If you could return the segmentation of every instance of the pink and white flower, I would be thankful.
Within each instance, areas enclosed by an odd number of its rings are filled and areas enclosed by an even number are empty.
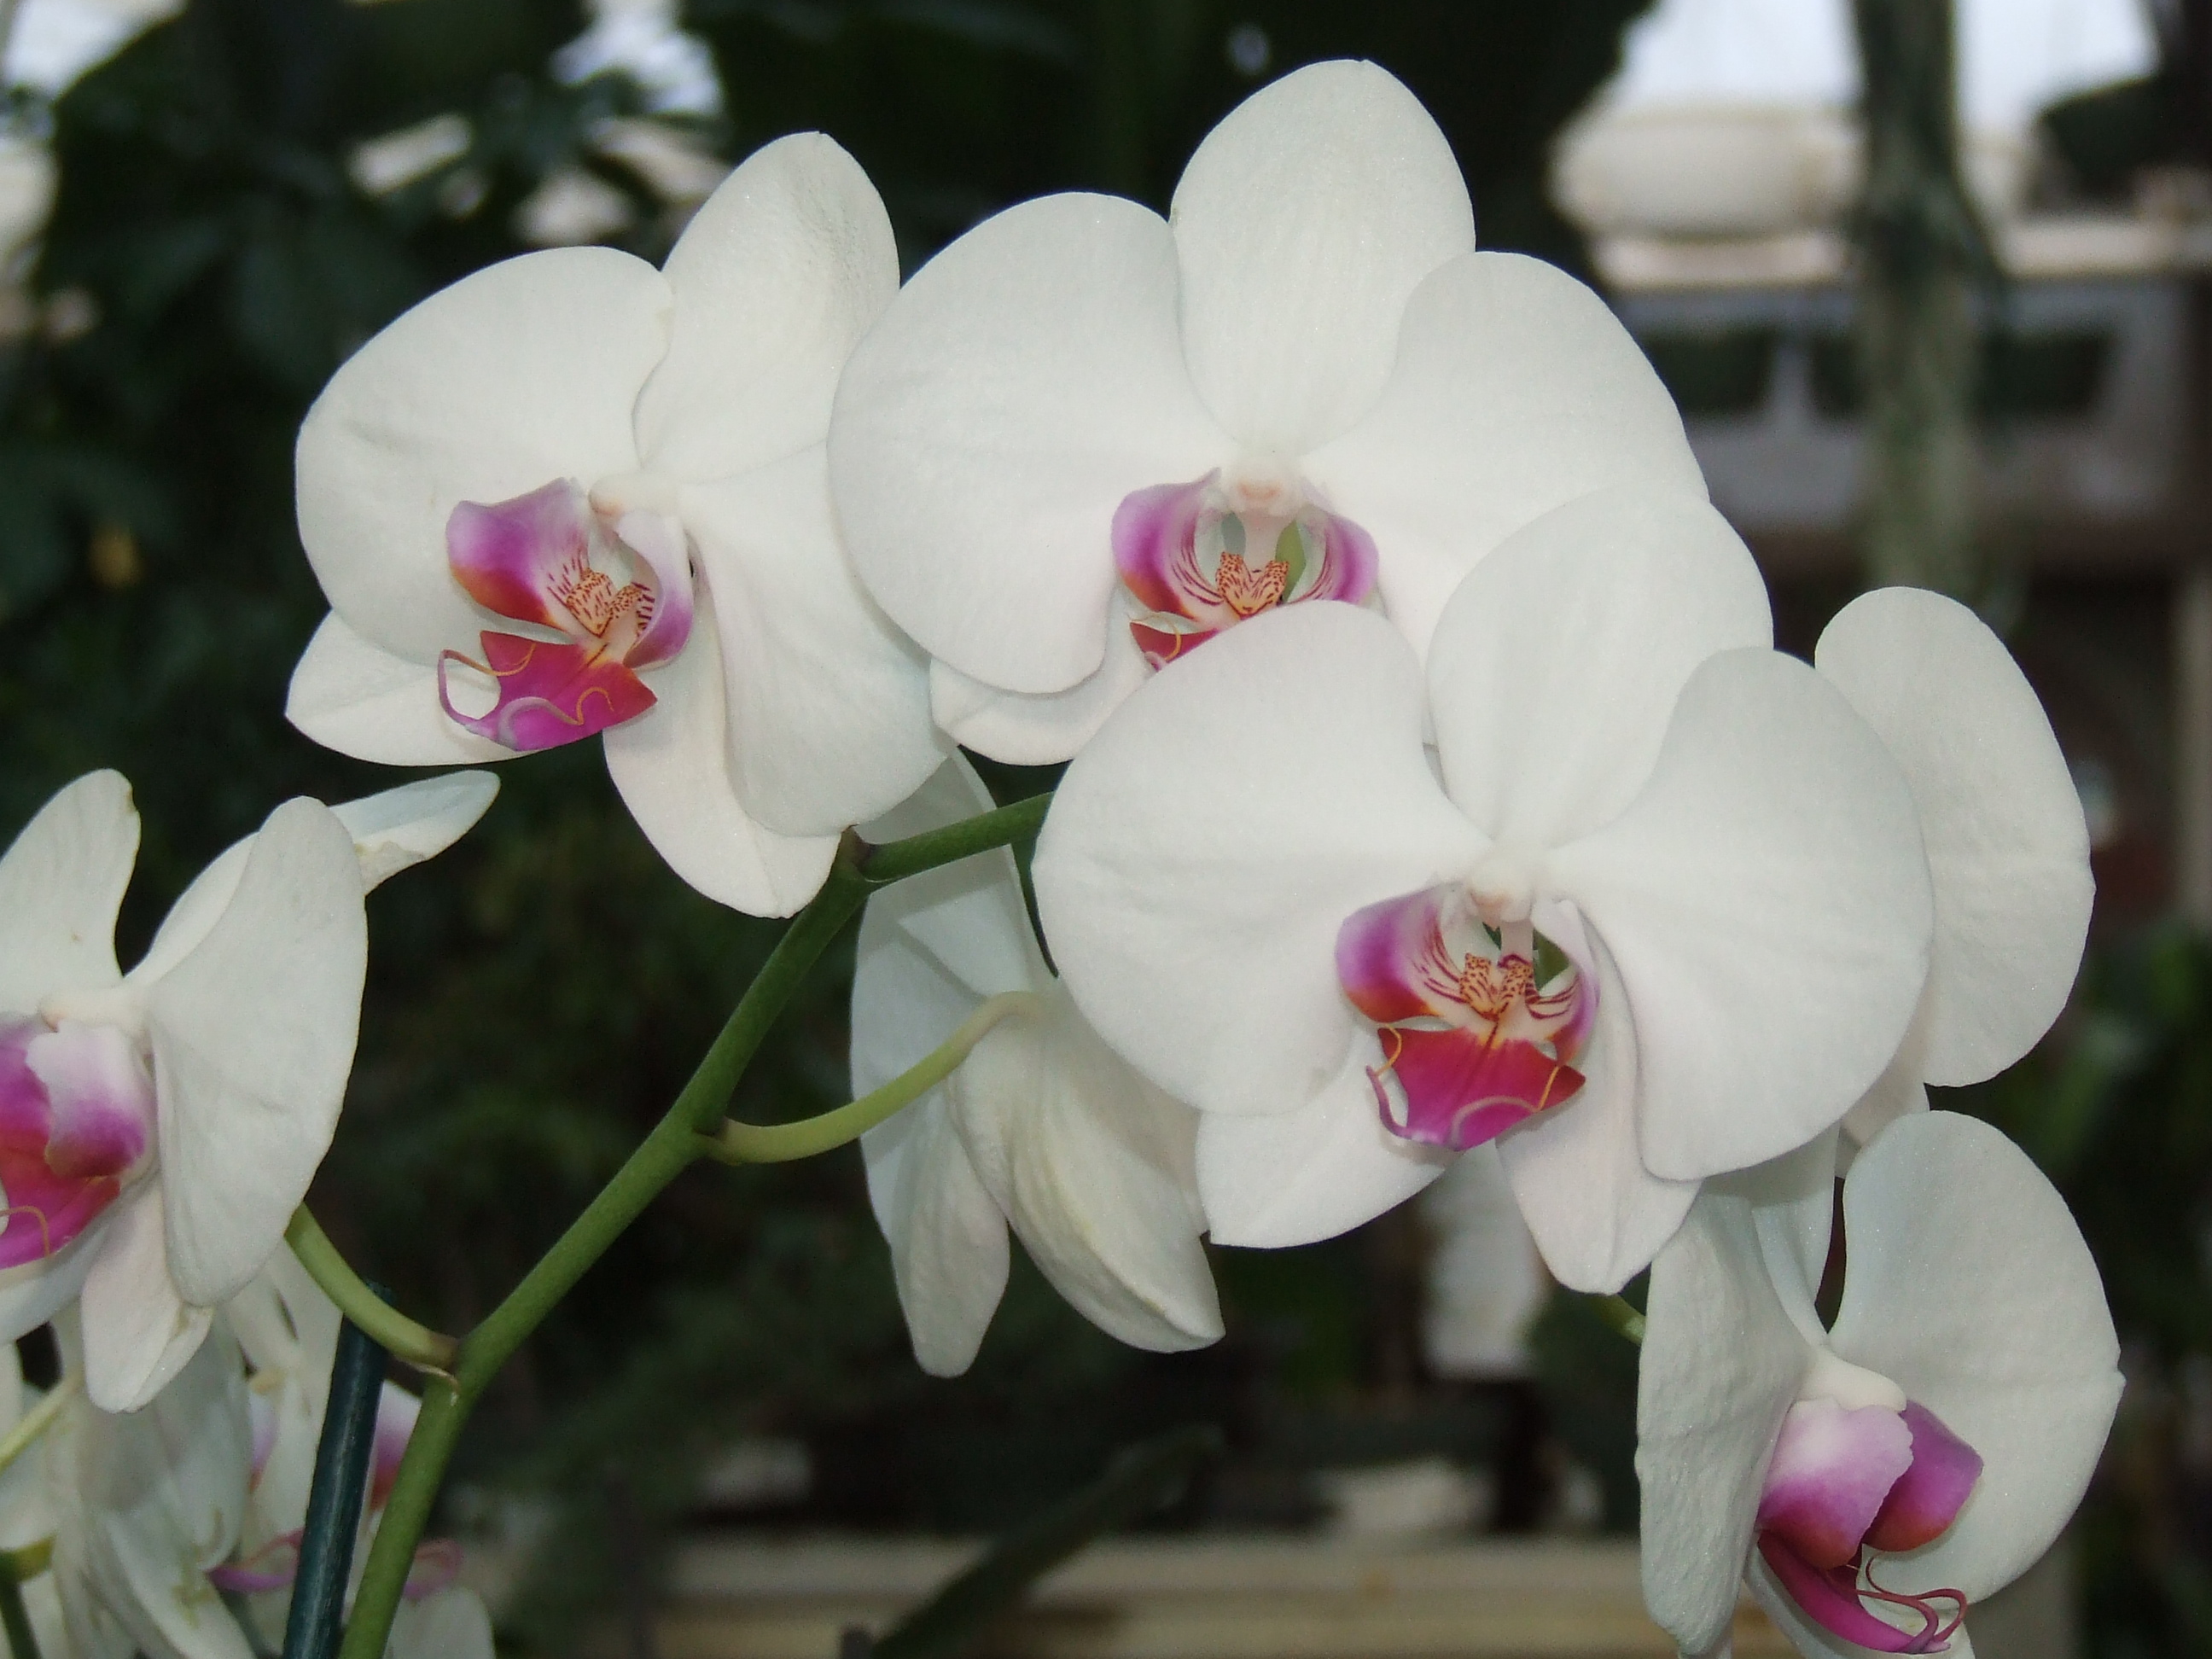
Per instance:
[[[1615,490],[1588,494],[1516,532],[1475,567],[1437,623],[1425,670],[1400,633],[1370,611],[1343,605],[1293,608],[1242,625],[1141,688],[1073,763],[1042,835],[1035,883],[1056,964],[1091,1023],[1157,1085],[1199,1109],[1198,1182],[1218,1242],[1291,1245],[1352,1227],[1419,1189],[1462,1147],[1494,1139],[1548,1265],[1570,1286],[1612,1290],[1643,1267],[1683,1218],[1701,1177],[1775,1157],[1837,1121],[1889,1061],[1921,993],[1931,925],[1928,875],[1910,791],[1882,744],[1826,680],[1770,648],[1765,588],[1746,550],[1711,507],[1678,495]]]
[[[1629,484],[1705,495],[1674,404],[1640,352],[1597,296],[1549,264],[1514,255],[1477,252],[1469,197],[1443,135],[1401,83],[1371,63],[1330,62],[1297,70],[1249,98],[1199,145],[1166,217],[1115,197],[1065,193],[1014,206],[970,231],[920,270],[856,349],[838,392],[830,437],[830,477],[856,566],[884,610],[930,653],[932,702],[939,723],[966,745],[1006,761],[1042,762],[1071,757],[1148,672],[1249,617],[1321,598],[1379,606],[1420,653],[1460,576],[1514,529],[1592,489]]]
[[[1200,1237],[1205,1227],[1192,1170],[1197,1115],[1139,1077],[1091,1030],[1042,958],[1011,854],[1001,848],[906,880],[869,899],[858,945],[853,1003],[852,1081],[856,1095],[882,1085],[937,1049],[991,997],[1020,993],[1025,1000],[986,1034],[948,1079],[862,1138],[871,1202],[890,1249],[899,1295],[918,1362],[933,1375],[958,1375],[972,1362],[1007,1282],[1010,1227],[1049,1281],[1087,1318],[1121,1340],[1156,1352],[1197,1348],[1221,1337],[1221,1314]],[[964,761],[954,758],[911,800],[869,830],[872,838],[920,833],[989,809],[992,799]]]
[[[1930,870],[1936,916],[1929,974],[1914,1022],[1890,1067],[1845,1121],[1845,1135],[1862,1143],[1902,1112],[1927,1109],[1926,1084],[1955,1087],[1984,1080],[2021,1058],[2045,1032],[2064,1006],[2080,962],[2094,898],[2087,826],[2066,762],[2037,696],[1997,636],[1965,605],[1925,590],[1887,587],[1860,597],[1834,617],[1820,639],[1814,665],[1879,734],[1903,770],[1915,798]]]
[[[113,921],[134,862],[139,827],[126,782],[104,771],[83,777],[50,800],[0,859],[0,1340],[13,1340],[82,1293],[87,1387],[94,1404],[112,1411],[142,1407],[191,1358],[222,1304],[246,1283],[276,1249],[331,1139],[351,1064],[366,959],[365,890],[391,873],[445,848],[483,814],[495,788],[486,774],[453,774],[332,809],[305,798],[289,802],[202,872],[173,907],[141,963],[124,976],[112,957]]]
[[[2117,1342],[2094,1264],[2063,1201],[2025,1155],[1985,1123],[1948,1112],[1920,1113],[1892,1123],[1859,1153],[1842,1190],[1847,1273],[1834,1328],[1823,1328],[1813,1301],[1829,1249],[1837,1143],[1832,1133],[1777,1163],[1710,1184],[1653,1267],[1638,1395],[1644,1584],[1651,1614],[1690,1656],[1722,1651],[1745,1577],[1808,1659],[1860,1659],[1867,1652],[1967,1654],[1966,1611],[2038,1560],[2072,1513],[2096,1464],[2121,1391]]]
[[[332,609],[295,670],[288,716],[317,741],[362,758],[404,765],[490,761],[600,734],[615,782],[641,827],[678,873],[709,896],[754,914],[790,914],[819,888],[845,827],[896,805],[935,769],[942,747],[929,722],[922,661],[859,587],[833,524],[823,446],[833,389],[848,351],[897,288],[896,248],[880,202],[856,164],[826,137],[803,134],[767,146],[736,170],[698,211],[661,270],[608,248],[557,248],[505,261],[434,295],[387,327],[338,370],[303,422],[296,456],[300,533]]]

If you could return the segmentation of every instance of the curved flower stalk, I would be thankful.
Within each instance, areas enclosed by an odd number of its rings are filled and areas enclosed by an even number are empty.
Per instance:
[[[1470,574],[1438,623],[1425,668],[1382,618],[1345,605],[1295,608],[1239,628],[1138,691],[1069,768],[1035,860],[1039,902],[1060,973],[1098,1032],[1161,1087],[1200,1109],[1199,1183],[1217,1242],[1295,1244],[1354,1226],[1423,1187],[1459,1148],[1494,1139],[1548,1267],[1575,1289],[1616,1290],[1680,1224],[1701,1177],[1773,1158],[1837,1121],[1889,1061],[1923,982],[1931,922],[1928,877],[1910,791],[1877,738],[1818,674],[1768,649],[1765,592],[1747,552],[1710,507],[1674,496],[1608,490],[1570,503],[1511,536]]]
[[[0,1232],[0,1340],[12,1340],[82,1294],[86,1381],[93,1403],[112,1411],[143,1407],[191,1358],[221,1304],[245,1285],[276,1249],[332,1134],[353,1055],[366,958],[365,888],[451,843],[483,814],[496,787],[486,774],[452,775],[332,809],[302,797],[276,808],[261,830],[216,859],[178,899],[141,963],[123,976],[112,957],[113,921],[135,859],[139,826],[126,781],[104,771],[82,777],[49,801],[0,860],[0,1184],[8,1203]]]
[[[1158,1351],[1187,1350],[1218,1340],[1224,1327],[1200,1235],[1205,1231],[1192,1169],[1196,1115],[1135,1074],[1091,1030],[1045,964],[1034,939],[1012,856],[1002,848],[905,881],[870,898],[861,924],[854,990],[852,1067],[855,1094],[880,1086],[927,1056],[991,998],[1019,995],[1023,1003],[984,1035],[948,1080],[862,1138],[871,1200],[891,1250],[899,1295],[919,1364],[933,1375],[957,1375],[971,1364],[1006,1284],[1010,1225],[1048,1279],[1092,1322],[1131,1345]],[[921,833],[991,809],[991,797],[963,760],[953,759],[899,811],[870,829],[872,839]]]
[[[1672,403],[1641,353],[1596,295],[1547,264],[1478,252],[1468,192],[1443,134],[1401,82],[1372,64],[1334,61],[1297,70],[1249,97],[1203,141],[1181,179],[1168,219],[1115,197],[1061,194],[1017,205],[972,230],[920,270],[855,350],[838,392],[830,438],[830,478],[856,565],[883,607],[930,653],[935,718],[964,744],[1008,762],[1066,759],[1148,672],[1248,617],[1314,598],[1379,605],[1420,653],[1461,575],[1514,529],[1594,489],[1632,483],[1704,499],[1704,486]]]
[[[340,1312],[288,1248],[279,1251],[225,1311],[249,1364],[252,1460],[246,1514],[234,1557],[208,1573],[217,1588],[241,1597],[264,1646],[274,1650],[283,1638],[341,1321]],[[446,1540],[419,1546],[387,1650],[399,1659],[489,1659],[494,1649],[489,1616],[476,1593],[456,1583],[459,1547]],[[380,1400],[368,1491],[354,1565],[356,1578],[421,1407],[416,1396],[386,1381]]]
[[[567,247],[522,256],[472,275],[398,319],[338,370],[303,422],[296,459],[301,540],[333,608],[295,670],[287,714],[308,736],[362,758],[408,765],[492,760],[603,733],[609,770],[638,823],[677,873],[709,896],[753,914],[790,915],[823,884],[842,831],[911,793],[939,762],[921,660],[858,586],[834,529],[822,447],[834,384],[850,346],[897,288],[896,254],[883,207],[855,163],[826,137],[803,134],[767,146],[735,171],[698,211],[661,270],[612,249]]]
[[[1743,1578],[1808,1659],[1861,1659],[1868,1652],[1968,1654],[1966,1609],[2019,1576],[2047,1549],[2080,1500],[2103,1445],[2121,1389],[2117,1342],[2094,1264],[2062,1200],[2026,1157],[1987,1124],[1936,1111],[1893,1121],[1858,1154],[1842,1192],[1848,1265],[1840,1310],[1832,1331],[1815,1315],[1813,1293],[1828,1248],[1836,1154],[1832,1134],[1777,1164],[1711,1184],[1654,1265],[1638,1392],[1644,1584],[1652,1616],[1692,1656],[1722,1650]]]
[[[1915,795],[1933,884],[1936,924],[1929,979],[1911,1028],[1889,1069],[1844,1121],[1847,1138],[1862,1144],[1902,1112],[1927,1109],[1924,1085],[1962,1085],[1984,1080],[2019,1060],[2042,1036],[2063,1008],[2079,965],[2094,895],[2086,823],[2065,760],[2036,696],[1998,638],[1965,605],[1926,590],[1888,587],[1861,596],[1832,620],[1819,641],[1814,665],[1872,726],[1898,761]]]

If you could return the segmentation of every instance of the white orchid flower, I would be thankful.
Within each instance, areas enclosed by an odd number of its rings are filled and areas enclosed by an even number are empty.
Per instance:
[[[1476,251],[1471,202],[1446,138],[1405,87],[1374,64],[1333,61],[1285,75],[1243,102],[1200,144],[1165,218],[1115,197],[1064,193],[1017,205],[970,231],[920,270],[855,350],[839,391],[830,438],[830,480],[855,563],[884,610],[931,653],[935,718],[963,744],[1006,761],[1041,762],[1071,757],[1149,672],[1251,615],[1310,599],[1377,604],[1420,653],[1461,575],[1513,529],[1589,490],[1624,483],[1705,494],[1674,407],[1641,352],[1596,295],[1548,264]]]
[[[1917,807],[1933,883],[1936,924],[1929,974],[1913,1024],[1890,1068],[1845,1120],[1846,1135],[1863,1143],[1902,1112],[1927,1109],[1926,1085],[1959,1086],[1984,1080],[2021,1058],[2062,1011],[2079,965],[2094,899],[2087,824],[2068,766],[2038,698],[2001,641],[1968,608],[1923,589],[1885,588],[1861,596],[1836,617],[1820,638],[1814,664],[1878,733],[1904,770]]]
[[[143,1410],[111,1414],[82,1400],[74,1401],[50,1431],[46,1448],[58,1516],[52,1567],[74,1650],[83,1659],[255,1659],[255,1653],[205,1574],[232,1553],[245,1508],[251,1448],[245,1377],[236,1345],[220,1322]],[[62,1329],[65,1364],[81,1364],[72,1331]]]
[[[638,824],[678,875],[714,899],[758,915],[791,914],[820,887],[844,827],[889,809],[939,763],[921,660],[859,588],[833,526],[822,445],[836,375],[853,343],[897,288],[896,252],[881,202],[854,162],[826,137],[803,134],[768,145],[736,170],[700,210],[660,270],[614,249],[575,247],[527,254],[474,274],[402,315],[340,368],[305,419],[297,451],[298,513],[304,546],[333,608],[295,670],[287,714],[309,737],[356,757],[403,765],[495,760],[603,732],[610,772]]]
[[[991,998],[1020,993],[1024,1000],[983,1036],[951,1078],[862,1138],[871,1201],[891,1250],[898,1292],[919,1364],[934,1375],[957,1375],[971,1364],[1007,1281],[1010,1224],[1046,1277],[1084,1316],[1124,1342],[1155,1351],[1181,1351],[1218,1340],[1224,1328],[1206,1255],[1192,1162],[1197,1115],[1133,1073],[1091,1030],[1046,966],[1033,936],[1012,854],[1000,848],[904,881],[870,898],[860,935],[853,1000],[852,1072],[855,1094],[874,1090],[930,1055]],[[954,758],[911,800],[871,830],[871,838],[919,833],[989,809],[992,799],[964,761]]]
[[[1161,1087],[1200,1109],[1199,1187],[1218,1243],[1286,1246],[1351,1228],[1419,1190],[1458,1149],[1494,1139],[1548,1267],[1575,1289],[1617,1289],[1680,1224],[1701,1177],[1773,1158],[1838,1121],[1889,1061],[1921,993],[1931,925],[1929,880],[1910,791],[1875,735],[1813,670],[1768,649],[1764,588],[1747,551],[1710,507],[1675,495],[1607,490],[1562,507],[1511,536],[1469,575],[1437,624],[1425,668],[1382,618],[1344,604],[1297,607],[1239,629],[1141,688],[1071,766],[1042,835],[1034,873],[1048,939],[1074,999],[1103,1037]]]
[[[1774,1164],[1710,1185],[1653,1266],[1638,1394],[1644,1583],[1650,1613],[1688,1655],[1721,1651],[1743,1579],[1808,1659],[1862,1659],[1869,1652],[1969,1654],[1965,1611],[2035,1563],[2078,1504],[2101,1450],[2121,1390],[2117,1342],[2095,1266],[2063,1200],[2023,1153],[1989,1125],[1936,1111],[1895,1121],[1858,1154],[1842,1192],[1847,1273],[1833,1329],[1822,1328],[1813,1299],[1828,1251],[1835,1165],[1833,1134]]]
[[[224,1310],[249,1364],[252,1462],[245,1520],[234,1558],[209,1571],[216,1587],[242,1597],[266,1647],[282,1645],[343,1316],[286,1246]],[[477,1594],[456,1583],[460,1552],[449,1540],[419,1546],[386,1649],[393,1659],[490,1659],[494,1650],[489,1618]],[[419,1398],[387,1380],[380,1393],[367,1493],[352,1565],[357,1580],[420,1409]]]
[[[114,919],[135,860],[139,826],[126,781],[112,771],[88,775],[54,796],[0,859],[0,1184],[7,1206],[0,1235],[0,1340],[13,1340],[82,1293],[87,1384],[93,1402],[112,1411],[140,1407],[178,1373],[206,1334],[216,1309],[246,1283],[276,1249],[331,1140],[352,1060],[366,960],[365,890],[379,879],[450,844],[483,814],[496,787],[486,774],[453,774],[331,809],[301,797],[276,808],[260,830],[218,857],[181,896],[131,975],[118,973],[112,943]]]

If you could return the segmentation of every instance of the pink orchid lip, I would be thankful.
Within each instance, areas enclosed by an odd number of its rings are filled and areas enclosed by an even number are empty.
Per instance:
[[[115,1028],[64,1020],[58,1030],[39,1019],[0,1019],[0,1191],[5,1194],[4,1224],[0,1224],[0,1270],[50,1258],[76,1238],[114,1201],[150,1147],[155,1109],[153,1082],[129,1037]]]
[[[1931,1543],[1954,1524],[1978,1479],[1983,1460],[1926,1408],[1909,1401],[1900,1411],[1878,1405],[1847,1409],[1831,1398],[1799,1401],[1786,1417],[1765,1476],[1758,1515],[1758,1544],[1763,1559],[1806,1616],[1834,1635],[1875,1651],[1918,1654],[1943,1651],[1966,1611],[1964,1595],[1948,1589],[1910,1595],[1885,1589],[1874,1578],[1875,1558]],[[1885,1611],[1919,1620],[1917,1630],[1892,1621]]]
[[[557,637],[490,631],[479,635],[482,662],[447,650],[438,665],[440,698],[447,715],[464,727],[506,748],[528,752],[579,740],[642,714],[657,701],[636,672],[674,657],[688,639],[694,617],[691,580],[680,527],[657,513],[629,512],[611,529],[574,483],[559,479],[526,495],[491,505],[462,501],[448,517],[448,564],[463,589],[486,610]],[[456,663],[492,681],[495,701],[482,714],[465,714],[454,702],[449,672]]]
[[[1218,471],[1189,483],[1152,486],[1133,492],[1117,507],[1111,529],[1111,544],[1122,583],[1146,614],[1129,624],[1141,653],[1157,669],[1242,620],[1286,604],[1321,599],[1365,604],[1374,592],[1377,554],[1367,532],[1351,520],[1309,504],[1286,520],[1239,516],[1221,489]],[[1254,537],[1269,540],[1263,556],[1249,544]]]
[[[1463,888],[1448,884],[1381,902],[1356,912],[1340,928],[1336,948],[1338,979],[1351,1003],[1377,1026],[1384,1059],[1367,1072],[1385,1127],[1407,1139],[1457,1149],[1477,1146],[1574,1097],[1586,1080],[1574,1065],[1595,1015],[1593,988],[1575,965],[1524,922],[1486,928]]]

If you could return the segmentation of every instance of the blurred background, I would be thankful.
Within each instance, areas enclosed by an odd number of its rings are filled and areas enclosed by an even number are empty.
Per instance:
[[[1760,555],[1792,650],[1875,575],[1956,592],[2002,631],[2049,705],[2088,813],[2100,894],[2089,963],[2060,1027],[2013,1073],[1939,1103],[1988,1115],[2024,1145],[2069,1196],[2105,1268],[2130,1383],[2105,1468],[2018,1638],[1978,1637],[1990,1659],[2212,1655],[2212,7],[2195,0],[1961,0],[1954,64],[1908,26],[1892,42],[1911,78],[1955,92],[1956,143],[1930,150],[1861,67],[1845,0],[0,0],[0,835],[82,770],[116,766],[137,786],[147,842],[123,924],[126,962],[198,865],[294,793],[341,799],[399,780],[313,747],[280,717],[289,668],[325,609],[292,526],[290,443],[304,408],[343,357],[411,302],[474,268],[534,246],[599,240],[658,259],[733,159],[785,131],[820,128],[850,149],[884,191],[908,269],[998,207],[1050,189],[1107,189],[1163,207],[1195,140],[1256,85],[1315,58],[1371,57],[1412,85],[1455,146],[1488,246],[1534,252],[1599,284],[1680,400],[1716,497]],[[1327,1561],[1422,1562],[1462,1589],[1503,1560],[1502,1589],[1587,1610],[1625,1592],[1629,1624],[1588,1637],[1429,1633],[1406,1652],[1662,1653],[1633,1614],[1632,1350],[1577,1297],[1551,1295],[1504,1198],[1468,1179],[1325,1246],[1214,1255],[1230,1335],[1199,1354],[1135,1354],[1085,1325],[1022,1264],[972,1374],[932,1381],[912,1363],[854,1152],[791,1167],[694,1170],[652,1210],[510,1367],[465,1443],[443,1526],[465,1536],[516,1654],[831,1652],[839,1607],[917,1593],[957,1556],[922,1540],[999,1532],[1094,1477],[1116,1448],[1184,1424],[1218,1425],[1229,1449],[1147,1527],[1158,1553],[1094,1594],[1103,1607],[1209,1558],[1258,1597],[1273,1572],[1328,1578]],[[354,1262],[429,1323],[465,1328],[519,1276],[660,1114],[777,931],[692,896],[633,831],[590,744],[511,764],[483,830],[372,899],[372,980],[354,1093],[313,1203]],[[775,1121],[842,1101],[847,942],[744,1082],[737,1111]],[[1102,1655],[1139,1648],[1074,1616],[1006,1643]],[[1387,1603],[1412,1584],[1359,1569],[1339,1600]],[[762,1598],[805,1592],[814,1623],[775,1625]],[[1289,1651],[1163,1635],[1149,1651]],[[1261,1570],[1221,1540],[1304,1548]],[[1371,1632],[1299,1652],[1399,1652]],[[1001,771],[1006,799],[1050,781]]]

